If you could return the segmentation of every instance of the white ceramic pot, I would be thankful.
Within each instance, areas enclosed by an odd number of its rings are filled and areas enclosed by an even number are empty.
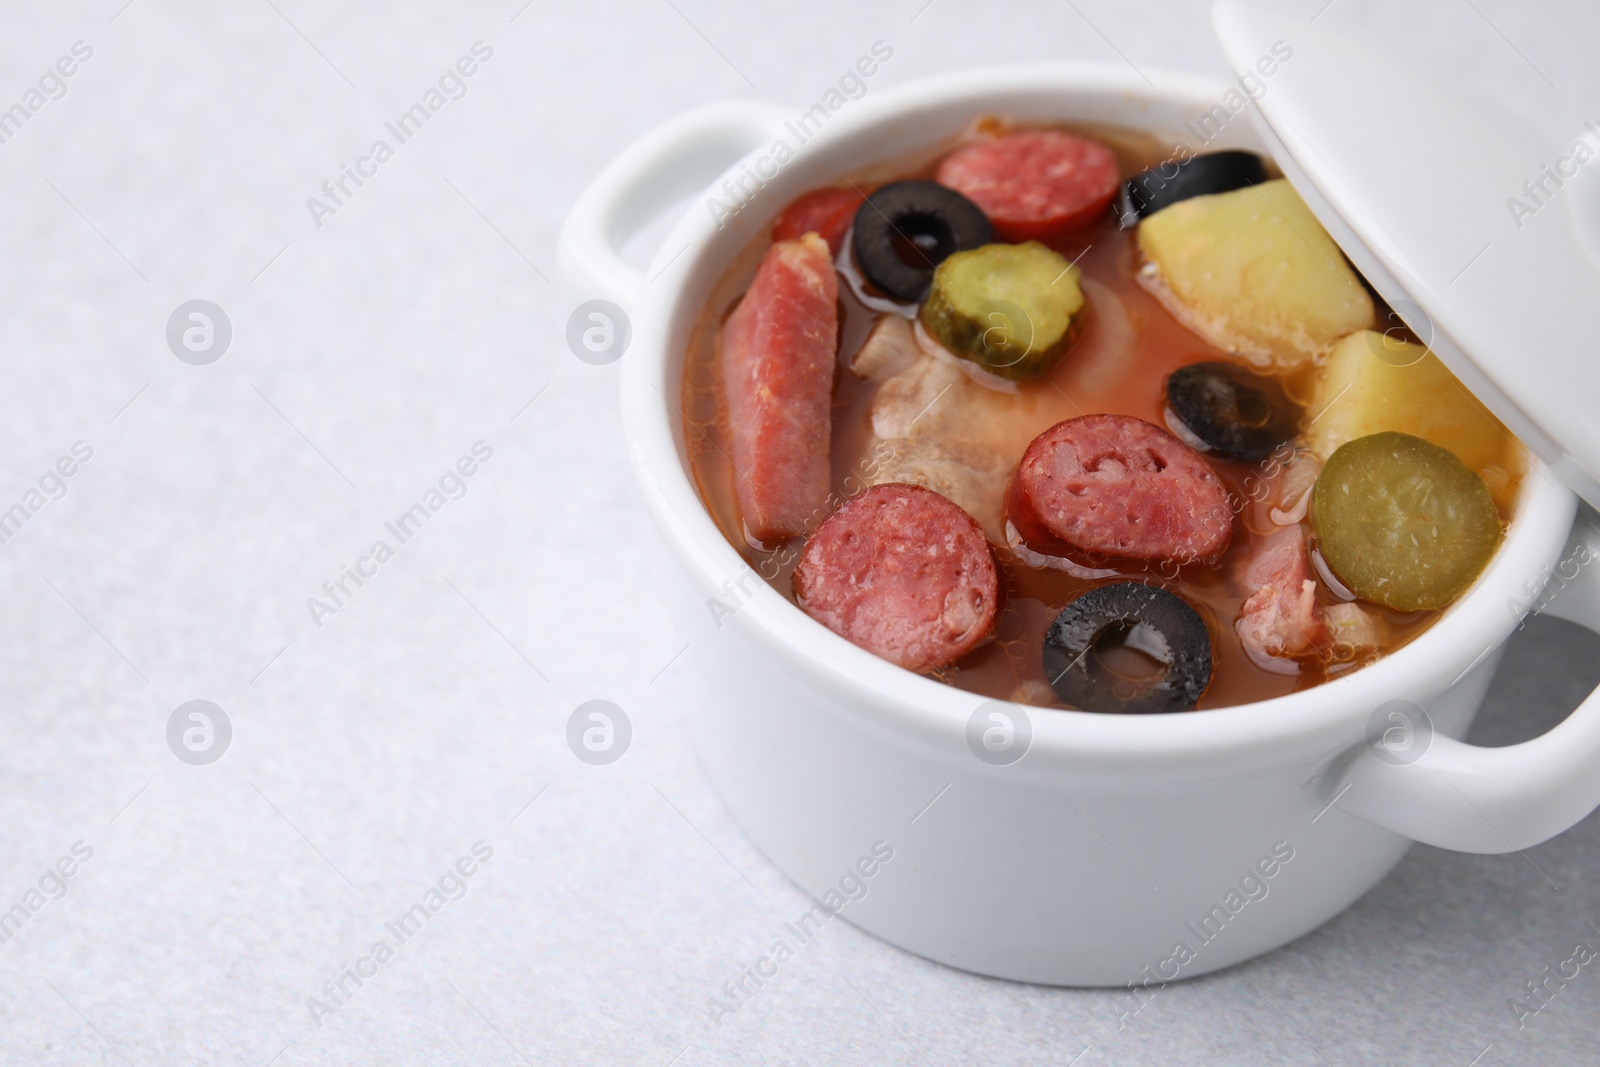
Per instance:
[[[1288,942],[1339,913],[1388,873],[1414,840],[1476,853],[1523,849],[1564,830],[1600,804],[1600,700],[1591,699],[1545,737],[1493,750],[1463,744],[1506,639],[1553,570],[1563,570],[1550,612],[1600,627],[1600,568],[1584,566],[1600,539],[1574,527],[1576,497],[1539,465],[1528,476],[1504,545],[1472,591],[1412,643],[1370,667],[1288,698],[1198,713],[1128,717],[998,705],[1033,735],[1022,759],[1002,767],[978,758],[967,737],[981,698],[897,668],[826,630],[762,582],[717,531],[688,474],[677,401],[687,339],[715,278],[792,197],[875,162],[891,163],[943,143],[978,116],[1136,126],[1194,144],[1182,125],[1222,101],[1228,86],[1186,77],[1066,63],[969,71],[881,91],[848,103],[721,229],[702,198],[694,200],[645,273],[626,265],[618,247],[643,221],[697,189],[712,190],[767,157],[799,110],[749,102],[707,106],[664,125],[611,163],[574,207],[562,236],[562,265],[575,298],[608,297],[629,308],[634,336],[620,367],[627,450],[659,530],[681,566],[680,616],[689,648],[676,669],[694,674],[696,739],[710,775],[737,820],[770,859],[807,891],[837,907],[848,889],[843,917],[887,941],[931,959],[983,974],[1060,985],[1113,985],[1187,977],[1224,967]],[[1429,721],[1382,720],[1391,748],[1367,743],[1374,714],[1396,700],[1424,707]],[[1241,113],[1207,147],[1263,148]],[[848,877],[880,841],[893,859],[861,863],[873,875]]]

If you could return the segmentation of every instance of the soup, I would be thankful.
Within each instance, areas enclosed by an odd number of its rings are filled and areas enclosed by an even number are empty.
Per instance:
[[[908,668],[986,697],[1097,711],[1176,711],[1236,705],[1287,694],[1361,667],[1414,639],[1470,584],[1498,543],[1523,469],[1522,448],[1403,327],[1343,258],[1287,184],[1243,152],[1179,159],[1152,136],[1115,128],[1014,128],[990,118],[929,157],[848,176],[795,202],[724,273],[690,339],[681,391],[686,443],[697,488],[723,534],[761,578],[834,631]]]

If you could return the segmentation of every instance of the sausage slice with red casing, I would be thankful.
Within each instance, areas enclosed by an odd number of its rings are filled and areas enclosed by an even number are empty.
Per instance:
[[[856,212],[867,197],[853,187],[818,189],[803,195],[788,205],[774,224],[772,235],[774,241],[787,240],[802,236],[805,232],[815,232],[827,242],[832,252],[836,253],[843,247],[843,239],[853,220]]]
[[[1058,130],[1019,130],[966,144],[949,154],[938,167],[935,181],[966,196],[985,212],[999,237],[1010,242],[1037,240],[1049,243],[1087,225],[1104,212],[1119,190],[1122,176],[1115,155],[1102,143]]]
[[[1113,414],[1093,414],[1060,422],[1037,437],[1027,448],[1007,490],[1007,516],[1022,541],[1034,551],[1053,556],[1145,562],[1212,563],[1223,555],[1231,539],[1233,510],[1224,482],[1201,455],[1162,428],[1134,417]]]
[[[892,483],[871,487],[832,513],[807,543],[792,578],[799,604],[808,614],[851,642],[909,670],[923,672],[949,664],[982,642],[993,630],[999,599],[998,572],[986,537],[976,521],[952,501],[922,486]]]
[[[747,292],[724,325],[721,337],[721,359],[737,497],[747,536],[768,545],[803,532],[825,513],[830,477],[831,398],[835,374],[838,331],[838,281],[827,243],[813,232],[773,244],[766,253]]]

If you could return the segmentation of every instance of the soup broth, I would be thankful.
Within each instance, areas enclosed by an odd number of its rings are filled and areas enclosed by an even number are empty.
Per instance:
[[[1113,211],[1105,211],[1100,220],[1051,246],[1080,269],[1089,314],[1064,356],[1037,380],[1018,383],[985,380],[978,417],[987,419],[1009,475],[1030,440],[1062,421],[1095,412],[1132,416],[1160,427],[1170,426],[1163,383],[1171,371],[1203,361],[1239,361],[1186,326],[1139,279],[1141,256],[1133,228],[1121,229]],[[1207,458],[1234,500],[1233,539],[1218,563],[1144,568],[1137,576],[1176,592],[1201,614],[1210,632],[1215,670],[1198,708],[1231,706],[1287,695],[1353,669],[1412,640],[1438,616],[1438,610],[1402,612],[1368,602],[1361,607],[1381,619],[1387,637],[1381,650],[1330,649],[1309,658],[1264,660],[1244,649],[1234,625],[1249,591],[1242,583],[1242,569],[1286,517],[1272,495],[1293,450],[1283,448],[1262,462]],[[737,500],[718,342],[720,327],[737,304],[770,241],[764,233],[741,254],[721,279],[690,339],[682,387],[685,440],[695,481],[712,518],[749,566],[785,596],[795,600],[791,578],[805,538],[778,545],[755,544],[746,536]],[[983,696],[1065,708],[1048,683],[1041,655],[1047,629],[1069,600],[1114,576],[1088,566],[1072,571],[1045,565],[985,521],[1000,577],[1000,606],[992,639],[932,674],[947,683]],[[833,253],[841,273],[838,375],[833,397],[830,454],[833,493],[842,501],[860,494],[895,444],[875,438],[870,411],[882,385],[851,373],[850,362],[885,306],[867,307],[859,286],[845,283],[853,271],[849,241]],[[1090,671],[1106,685],[1137,685],[1161,666],[1125,628],[1096,644]],[[1167,145],[1134,130],[1062,126],[1111,147],[1125,179],[1169,157]],[[867,193],[886,179],[931,178],[936,161],[958,141],[925,159],[854,175],[843,181]],[[1279,377],[1288,395],[1305,408],[1301,430],[1313,422],[1314,367],[1308,364]],[[1315,594],[1324,609],[1347,599],[1322,569]],[[1514,478],[1493,488],[1503,513],[1515,495]]]

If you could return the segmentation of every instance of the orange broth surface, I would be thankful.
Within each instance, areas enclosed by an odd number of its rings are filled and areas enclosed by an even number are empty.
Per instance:
[[[1389,638],[1384,650],[1357,655],[1340,649],[1327,659],[1274,661],[1272,670],[1256,664],[1242,648],[1233,625],[1248,591],[1241,582],[1242,569],[1265,537],[1277,530],[1258,501],[1273,461],[1246,464],[1206,457],[1236,498],[1233,539],[1223,559],[1214,566],[1186,567],[1173,578],[1152,569],[1115,578],[1087,579],[1025,564],[1007,545],[990,540],[1000,572],[1001,602],[993,639],[931,676],[986,697],[1066,708],[1048,689],[1041,649],[1047,628],[1067,602],[1091,587],[1131,577],[1161,585],[1183,596],[1206,619],[1216,668],[1198,709],[1232,706],[1287,695],[1364,664],[1409,642],[1440,614],[1436,610],[1404,614],[1363,602],[1363,608],[1385,619]],[[1099,223],[1053,246],[1083,271],[1089,312],[1087,328],[1048,373],[1007,395],[1007,419],[1023,442],[1006,461],[1013,470],[1027,441],[1058,422],[1089,413],[1127,414],[1165,428],[1163,383],[1169,372],[1198,361],[1238,359],[1188,330],[1134,280],[1140,261],[1133,229],[1121,230],[1109,209]],[[770,241],[764,231],[724,274],[690,339],[683,380],[685,441],[698,490],[724,536],[768,583],[794,601],[791,575],[804,539],[769,549],[748,541],[738,512],[716,343],[721,324],[737,304]],[[847,366],[880,313],[860,303],[840,278],[841,338],[830,453],[834,492],[843,500],[866,489],[873,441],[869,412],[878,384],[855,377]],[[1149,135],[1117,128],[1062,126],[1104,142],[1117,154],[1124,179],[1168,158],[1169,148]],[[1096,331],[1109,329],[1089,290],[1096,281],[1116,294],[1133,328],[1133,343],[1122,352],[1096,345]],[[1144,679],[1158,666],[1138,652],[1113,646],[1096,650],[1102,676]],[[850,178],[864,193],[892,179],[930,178],[938,158],[961,142],[957,139],[930,156],[892,171],[865,172]],[[1314,386],[1311,367],[1282,379],[1291,397],[1305,406]],[[1318,595],[1325,606],[1336,601],[1320,579]],[[1382,322],[1388,311],[1374,295]]]

